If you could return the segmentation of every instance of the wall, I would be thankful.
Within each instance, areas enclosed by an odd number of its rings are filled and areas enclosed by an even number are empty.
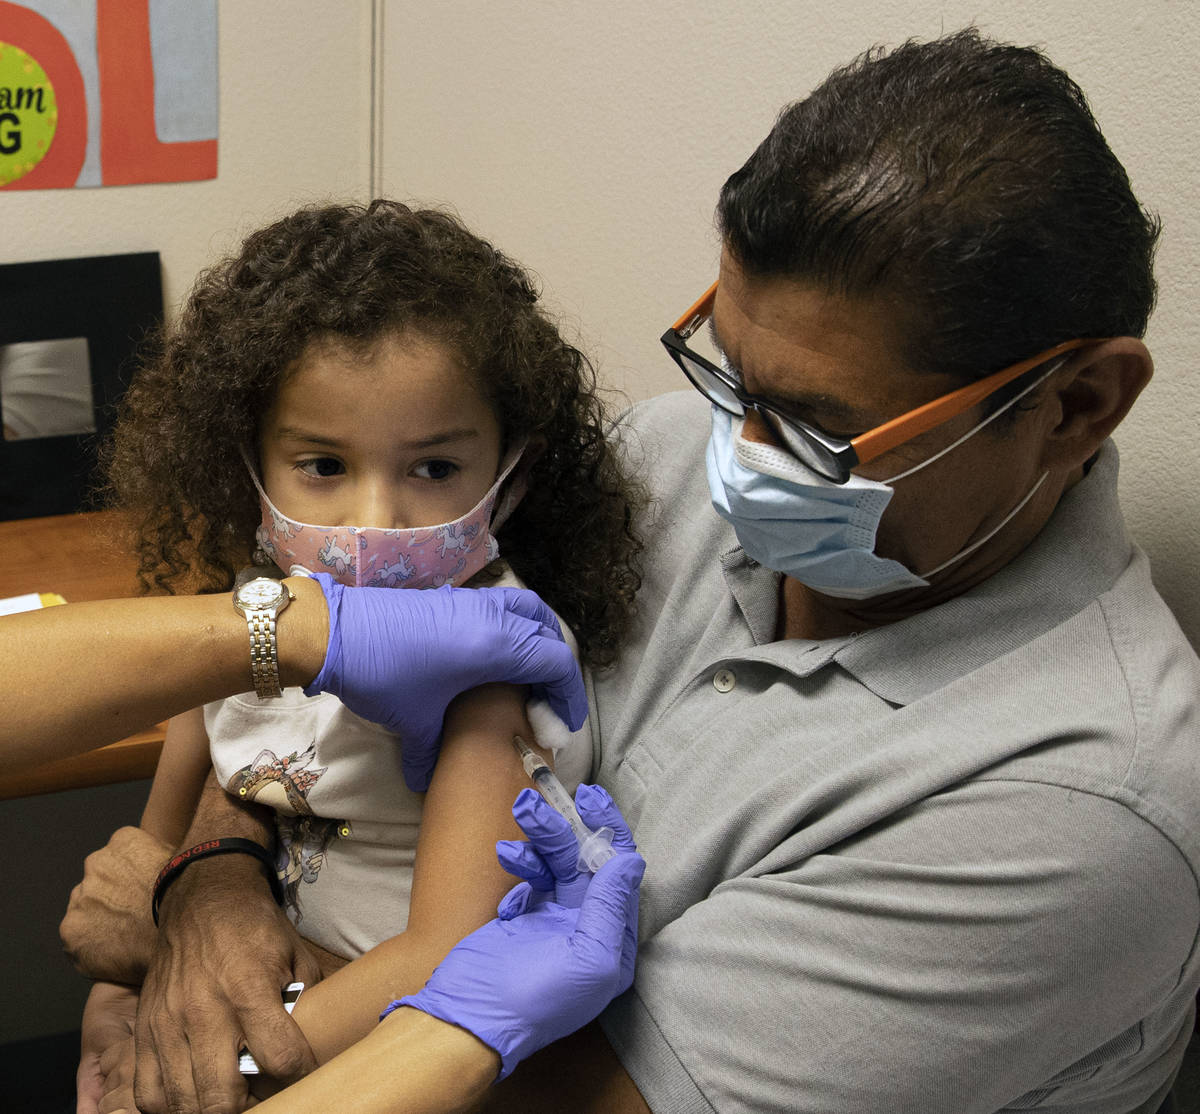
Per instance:
[[[162,253],[165,301],[172,307],[183,298],[199,270],[236,246],[248,231],[301,204],[330,197],[365,197],[369,191],[371,4],[333,5],[316,0],[283,0],[267,5],[222,1],[218,7],[220,91],[218,177],[209,181],[100,188],[8,192],[0,195],[4,262],[154,250]]]
[[[0,916],[0,1044],[76,1030],[91,984],[75,971],[63,950],[57,931],[72,887],[82,878],[84,856],[103,844],[116,828],[137,823],[151,782],[140,781],[0,802],[0,844],[7,850],[1,878],[5,894]]]
[[[0,194],[0,224],[5,262],[149,250],[162,254],[165,299],[170,307],[182,299],[198,271],[235,246],[247,231],[298,205],[331,197],[367,197],[370,177],[371,4],[334,5],[317,0],[280,0],[269,5],[222,1],[219,10],[220,121],[218,178],[210,181],[108,188],[9,192]],[[138,821],[148,782],[0,802],[0,845],[8,849],[0,922],[0,1043],[76,1029],[88,986],[62,955],[56,929],[71,888],[81,875],[83,855],[102,844],[117,826]]]
[[[805,94],[831,69],[873,44],[931,37],[974,21],[986,32],[1015,42],[1040,44],[1085,88],[1110,144],[1129,171],[1138,197],[1161,214],[1165,227],[1158,267],[1162,294],[1148,339],[1157,361],[1156,378],[1117,436],[1123,455],[1122,492],[1130,527],[1154,560],[1156,581],[1197,646],[1200,642],[1200,502],[1193,491],[1200,468],[1200,392],[1190,374],[1200,355],[1200,327],[1193,309],[1200,299],[1200,138],[1194,120],[1194,92],[1200,72],[1200,6],[1189,0],[1006,0],[843,0],[751,0],[737,5],[694,0],[612,0],[602,5],[469,0],[443,7],[385,0],[382,184],[396,196],[452,201],[466,220],[542,275],[550,297],[599,359],[605,379],[637,399],[684,386],[657,338],[715,277],[718,247],[711,214],[720,185],[766,134],[780,106]]]

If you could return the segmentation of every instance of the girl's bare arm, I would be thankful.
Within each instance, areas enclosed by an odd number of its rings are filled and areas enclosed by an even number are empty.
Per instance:
[[[469,1032],[414,1009],[400,1009],[323,1069],[313,1073],[255,1109],[267,1114],[321,1114],[351,1107],[358,1114],[392,1114],[400,1109],[411,1114],[451,1114],[476,1109],[475,1103],[487,1093],[500,1068],[500,1056]]]
[[[149,796],[139,826],[173,848],[181,844],[196,810],[205,782],[212,768],[209,750],[209,739],[205,728],[202,708],[198,707],[172,718],[168,724],[163,750],[157,765]]]
[[[380,1012],[392,999],[418,990],[441,959],[461,938],[494,917],[497,903],[516,881],[500,867],[495,854],[496,840],[524,838],[510,813],[514,798],[529,782],[509,741],[514,733],[532,737],[524,711],[524,691],[508,685],[488,685],[463,695],[450,708],[439,762],[425,804],[418,845],[408,925],[404,932],[366,953],[302,996],[293,1013],[321,1064],[374,1031]]]

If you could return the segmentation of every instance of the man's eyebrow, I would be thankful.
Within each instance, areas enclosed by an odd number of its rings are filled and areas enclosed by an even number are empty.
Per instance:
[[[426,437],[397,442],[398,447],[410,450],[422,450],[470,440],[480,436],[480,431],[472,427],[461,427],[436,432]],[[298,441],[317,446],[332,448],[342,448],[345,443],[340,439],[297,426],[281,426],[276,431],[276,438]]]
[[[862,413],[838,399],[826,394],[814,392],[788,393],[771,392],[767,397],[770,401],[778,403],[783,410],[797,413],[801,411],[818,412],[822,416],[857,427],[869,428],[871,424]],[[714,319],[710,318],[708,325],[709,336],[715,348],[725,358],[739,382],[744,383],[744,373],[730,361],[717,332]]]

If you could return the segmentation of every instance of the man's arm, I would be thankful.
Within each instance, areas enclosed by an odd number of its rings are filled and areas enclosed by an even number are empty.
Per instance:
[[[262,1071],[288,1082],[310,1072],[316,1063],[300,1029],[281,1007],[280,990],[292,980],[314,985],[322,976],[318,962],[274,900],[262,864],[250,855],[228,854],[197,860],[184,870],[165,893],[160,908],[159,942],[144,983],[136,1027],[138,1107],[147,1111],[194,1108],[198,1089],[233,1108],[245,1098],[247,1086],[236,1065],[236,1051],[241,1043],[251,1044]],[[269,810],[232,799],[210,775],[184,842],[189,847],[211,838],[238,837],[272,848],[275,835]]]

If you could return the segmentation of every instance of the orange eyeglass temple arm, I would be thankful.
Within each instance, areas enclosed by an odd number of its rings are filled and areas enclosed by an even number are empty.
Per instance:
[[[704,321],[711,316],[719,280],[713,282],[706,292],[676,321],[672,328],[685,339],[691,336]]]
[[[860,464],[864,463],[962,413],[1000,388],[1033,368],[1069,351],[1100,342],[1100,338],[1082,338],[1064,342],[941,397],[851,440]]]

